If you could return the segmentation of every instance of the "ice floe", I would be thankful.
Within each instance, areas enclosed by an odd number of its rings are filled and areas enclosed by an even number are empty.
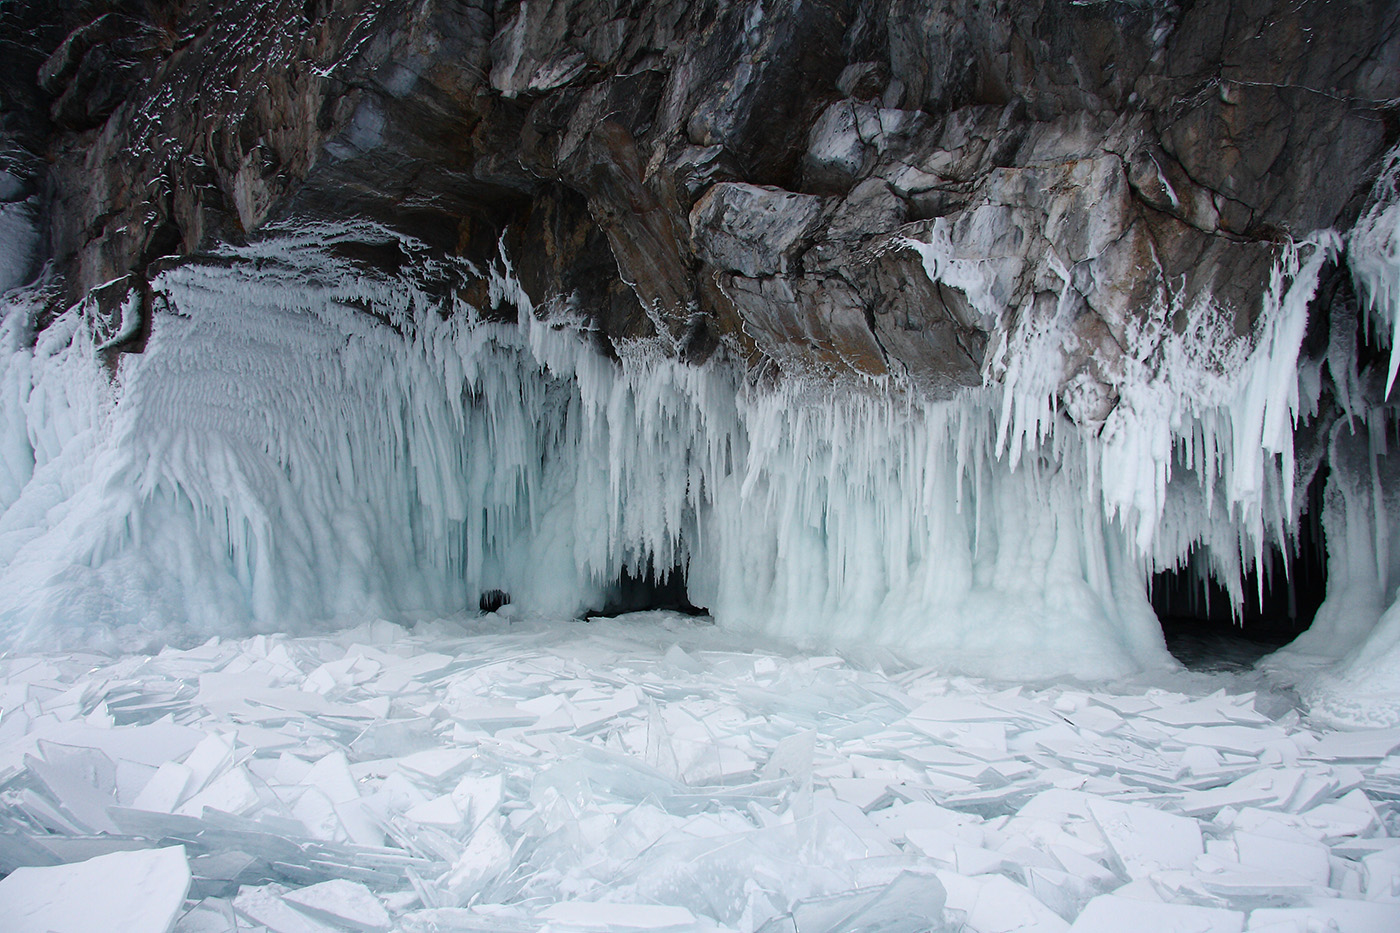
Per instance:
[[[0,913],[8,929],[212,931],[556,930],[919,931],[1400,929],[1400,738],[1391,732],[1340,733],[1313,726],[1256,675],[1164,673],[1104,687],[1069,682],[1011,686],[909,666],[888,655],[840,658],[752,643],[689,616],[653,613],[556,623],[495,615],[402,628],[377,623],[318,637],[261,636],[145,655],[75,654],[0,658]]]

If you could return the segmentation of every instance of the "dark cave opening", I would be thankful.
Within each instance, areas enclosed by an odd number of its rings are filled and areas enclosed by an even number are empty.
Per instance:
[[[1271,547],[1265,557],[1262,582],[1258,571],[1251,567],[1243,576],[1244,605],[1235,607],[1226,589],[1210,576],[1208,551],[1194,547],[1184,567],[1154,574],[1149,583],[1150,601],[1160,621],[1169,652],[1191,670],[1235,670],[1249,668],[1262,657],[1287,644],[1308,628],[1326,596],[1326,555],[1320,518],[1326,470],[1319,469],[1309,486],[1299,523],[1287,551]]]
[[[506,605],[511,603],[510,593],[500,589],[489,589],[481,593],[479,600],[479,608],[482,613],[493,613],[498,611]]]
[[[584,615],[594,617],[613,617],[633,612],[656,610],[667,610],[693,616],[707,615],[708,609],[692,604],[688,597],[684,567],[678,565],[665,572],[658,574],[652,562],[648,561],[645,571],[638,574],[625,569],[607,591],[601,607]]]

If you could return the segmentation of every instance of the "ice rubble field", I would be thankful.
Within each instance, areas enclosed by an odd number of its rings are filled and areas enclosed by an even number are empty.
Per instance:
[[[1260,675],[1161,673],[1105,688],[1003,685],[906,667],[890,656],[847,659],[756,647],[705,622],[665,612],[610,619],[553,624],[499,615],[402,627],[383,622],[314,637],[261,636],[142,656],[42,655],[3,658],[0,729],[0,913],[6,930],[232,931],[633,930],[897,931],[1400,930],[1400,731],[1318,732]]]

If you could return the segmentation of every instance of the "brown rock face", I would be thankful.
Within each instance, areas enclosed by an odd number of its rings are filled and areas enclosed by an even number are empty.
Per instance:
[[[980,3],[969,0],[820,0],[798,4],[660,0],[263,0],[10,3],[0,15],[34,41],[0,70],[9,139],[43,157],[47,248],[73,299],[162,258],[252,236],[271,223],[376,219],[446,251],[486,261],[503,241],[536,305],[590,317],[604,343],[647,338],[691,359],[724,352],[828,378],[899,376],[938,396],[984,380],[987,334],[1039,313],[1068,314],[1062,397],[1071,416],[1094,425],[1113,407],[1116,364],[1147,309],[1208,303],[1237,334],[1250,331],[1280,239],[1352,224],[1400,124],[1400,8],[1387,0],[1204,0],[1194,3]],[[928,262],[908,243],[935,244]]]

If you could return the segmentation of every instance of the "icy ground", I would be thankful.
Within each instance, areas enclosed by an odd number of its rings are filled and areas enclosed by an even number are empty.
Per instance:
[[[1400,732],[1320,733],[1258,675],[1176,673],[1094,690],[1068,684],[1011,687],[902,666],[892,658],[831,658],[743,643],[701,620],[652,612],[586,623],[551,624],[496,616],[403,628],[383,622],[318,637],[263,636],[146,656],[55,655],[0,658],[0,871],[0,916],[6,929],[159,931],[606,930],[923,931],[1400,930]]]

